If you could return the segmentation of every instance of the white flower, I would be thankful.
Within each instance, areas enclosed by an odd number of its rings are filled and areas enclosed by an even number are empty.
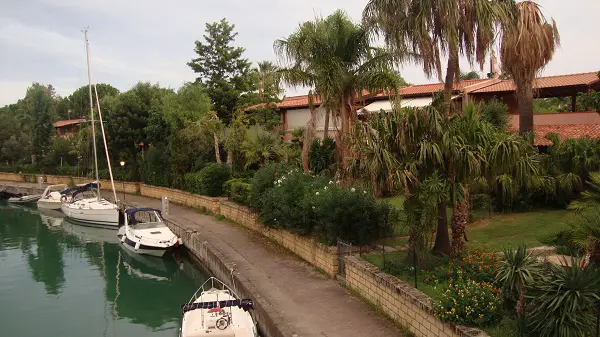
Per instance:
[[[312,205],[312,209],[315,209],[317,207],[313,206]]]
[[[319,192],[316,192],[316,195],[319,195]]]
[[[329,184],[333,184],[333,181],[329,181],[328,185]]]
[[[363,191],[363,194],[367,194],[367,191]]]
[[[325,185],[324,190],[327,190],[327,186],[326,187]]]
[[[351,188],[351,192],[355,192],[357,190],[354,188],[355,187]]]

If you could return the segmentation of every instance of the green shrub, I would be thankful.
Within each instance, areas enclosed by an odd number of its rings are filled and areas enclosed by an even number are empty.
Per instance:
[[[214,197],[223,195],[223,185],[230,177],[230,170],[228,166],[224,164],[211,163],[203,168],[201,171],[194,173],[188,173],[184,175],[185,189],[186,190],[193,193]]]
[[[247,204],[250,191],[252,186],[243,179],[238,178],[234,178],[227,181],[224,185],[223,190],[227,192],[229,198],[234,201],[241,204]]]
[[[305,197],[308,194],[312,194],[316,189],[313,184],[313,178],[296,169],[281,175],[274,181],[270,188],[265,191],[262,195],[262,202],[260,214],[260,218],[263,223],[269,227],[282,228],[288,229],[300,235],[309,235],[312,231],[314,224],[312,216],[312,210],[306,202]]]
[[[358,190],[354,188],[344,189],[332,184],[328,185],[310,195],[306,203],[311,205],[315,221],[315,230],[320,239],[328,244],[334,244],[338,238],[360,245],[368,243],[376,239],[387,236],[390,231],[390,218],[391,206],[387,203],[379,203],[366,191]]]
[[[74,177],[79,176],[80,168],[77,166],[60,166],[55,169],[55,172],[57,175]]]
[[[274,182],[284,173],[287,172],[287,166],[275,164],[268,164],[255,173],[251,181],[252,189],[248,198],[248,205],[256,211],[260,211],[263,206],[263,194],[274,186]]]
[[[335,155],[336,145],[333,139],[327,138],[321,141],[322,140],[316,138],[311,145],[309,155],[309,166],[310,170],[316,174],[320,174],[324,171],[332,167],[335,163]]]
[[[457,324],[483,327],[487,327],[497,325],[502,319],[502,298],[499,290],[489,283],[460,278],[450,283],[447,290],[443,292],[440,300],[434,307],[436,316],[443,321],[450,322]]]

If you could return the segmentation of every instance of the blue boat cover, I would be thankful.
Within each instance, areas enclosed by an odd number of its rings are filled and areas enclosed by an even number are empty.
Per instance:
[[[89,190],[97,189],[98,188],[98,184],[96,183],[89,183],[83,186],[78,186],[67,189],[61,192],[59,192],[63,195],[67,195],[73,193],[78,193],[83,192]]]
[[[236,306],[246,311],[253,308],[253,301],[249,299],[238,299],[234,300],[215,301],[205,302],[200,302],[196,303],[186,304],[182,306],[183,313],[194,310],[199,309],[211,309],[219,307],[220,308],[224,308],[229,307]]]

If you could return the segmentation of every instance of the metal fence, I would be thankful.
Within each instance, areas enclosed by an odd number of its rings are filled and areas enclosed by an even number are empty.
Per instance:
[[[347,256],[351,255],[352,251],[352,244],[350,243],[345,242],[339,239],[337,241],[337,247],[338,269],[338,274],[345,277],[345,256]]]

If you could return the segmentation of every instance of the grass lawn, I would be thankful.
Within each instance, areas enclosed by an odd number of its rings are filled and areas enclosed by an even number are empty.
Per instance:
[[[489,220],[487,215],[475,214],[476,219],[474,223],[468,225],[467,231],[468,243],[468,248],[479,248],[489,251],[501,251],[507,247],[515,247],[523,242],[529,247],[534,247],[543,245],[540,241],[540,239],[561,229],[565,228],[565,222],[571,213],[571,211],[565,210],[538,210],[529,212],[501,214],[493,214]]]
[[[492,213],[477,211],[473,214],[473,221],[467,227],[468,248],[473,249],[479,248],[488,251],[501,251],[507,247],[515,247],[524,242],[529,248],[543,245],[539,239],[566,227],[565,222],[571,213],[567,210],[535,210],[535,211],[516,213]],[[381,243],[393,247],[407,247],[408,228],[396,228],[396,237],[383,240]],[[403,209],[404,196],[381,199],[400,209]],[[451,210],[447,219],[451,220]]]

